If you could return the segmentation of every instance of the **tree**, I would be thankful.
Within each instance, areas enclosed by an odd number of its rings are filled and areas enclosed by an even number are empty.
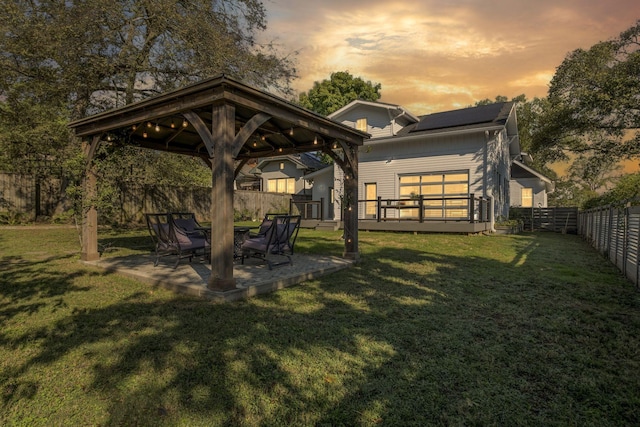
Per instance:
[[[478,106],[488,105],[496,103],[506,102],[508,101],[508,97],[501,95],[497,95],[494,100],[492,100],[488,98],[478,101],[473,105]],[[524,94],[520,96],[524,97]]]
[[[332,72],[330,78],[326,79],[321,82],[316,81],[308,92],[304,92],[299,95],[299,104],[303,107],[324,115],[328,115],[336,111],[346,105],[355,100],[376,101],[381,97],[381,84],[363,80],[361,77],[354,77],[347,71]]]
[[[622,206],[626,203],[632,201],[636,202],[640,200],[640,173],[636,173],[632,174],[627,174],[617,179],[613,188],[600,196],[593,197],[584,203],[583,208],[587,209],[600,206],[612,205],[615,206]]]
[[[578,49],[571,52],[557,69],[549,88],[549,105],[540,121],[541,125],[534,139],[535,146],[555,151],[556,158],[561,158],[568,152],[588,154],[590,158],[603,157],[618,160],[637,157],[640,153],[640,20],[637,23],[614,39],[598,43],[587,50]]]
[[[260,0],[38,0],[17,0],[3,4],[0,12],[0,167],[18,172],[50,174],[71,164],[81,168],[81,162],[67,161],[79,157],[79,143],[71,142],[66,122],[126,104],[218,74],[226,74],[252,85],[286,94],[291,94],[290,83],[295,76],[292,58],[279,54],[273,44],[257,44],[256,35],[266,28],[266,12]],[[127,170],[130,163],[154,155],[150,153],[135,154],[114,145],[113,150],[121,150],[122,160],[121,170]],[[191,170],[193,162],[182,158],[176,163],[185,162],[183,170]],[[62,170],[63,175],[76,176],[78,171]]]

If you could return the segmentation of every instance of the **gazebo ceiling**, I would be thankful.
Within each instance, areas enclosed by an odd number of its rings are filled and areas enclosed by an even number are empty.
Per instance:
[[[210,131],[215,125],[212,118],[212,107],[223,104],[233,105],[235,112],[235,133],[251,131],[237,156],[237,160],[259,157],[267,157],[298,152],[317,151],[328,148],[339,148],[341,144],[360,145],[369,135],[310,111],[299,107],[279,97],[257,90],[224,76],[218,76],[180,89],[70,123],[77,136],[84,138],[100,136],[102,140],[115,140],[145,148],[204,157],[212,157],[196,128],[200,123]]]

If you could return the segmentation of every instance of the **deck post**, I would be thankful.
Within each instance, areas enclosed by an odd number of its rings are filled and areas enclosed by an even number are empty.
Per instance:
[[[475,195],[476,194],[472,193],[469,195],[468,206],[470,223],[472,224],[475,223],[474,210],[475,212]]]

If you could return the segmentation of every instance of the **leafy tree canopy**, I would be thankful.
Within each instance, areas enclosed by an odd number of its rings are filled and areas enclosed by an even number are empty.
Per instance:
[[[534,145],[553,152],[557,159],[566,159],[566,152],[587,153],[592,157],[608,157],[618,160],[640,156],[640,20],[637,23],[614,39],[598,43],[587,50],[578,49],[570,53],[558,68],[551,82],[549,93],[549,102],[533,140]]]
[[[613,188],[602,195],[586,201],[583,207],[588,208],[607,205],[615,205],[620,206],[627,202],[640,200],[640,173],[634,173],[625,175],[619,178]]]
[[[82,165],[79,143],[72,141],[66,125],[70,121],[123,105],[218,74],[226,74],[249,84],[286,95],[291,93],[290,84],[296,72],[291,58],[280,54],[274,44],[258,44],[257,35],[266,28],[266,12],[261,0],[16,0],[5,2],[0,10],[0,170],[61,176],[76,180]],[[117,152],[116,159],[98,165],[102,186],[117,186],[118,173],[136,171],[138,176],[170,178],[178,185],[188,180],[202,182],[200,173],[193,175],[194,161],[183,156],[163,157],[163,163],[154,162],[155,154],[116,146],[104,148]],[[165,174],[165,170],[177,171],[179,176]]]
[[[381,97],[381,84],[363,80],[361,77],[355,77],[347,71],[332,72],[330,78],[326,79],[321,82],[316,81],[310,91],[299,94],[299,104],[304,107],[311,110],[324,115],[328,115],[336,111],[355,100],[376,101]]]

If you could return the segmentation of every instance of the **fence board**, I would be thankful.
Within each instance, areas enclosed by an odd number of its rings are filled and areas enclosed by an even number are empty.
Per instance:
[[[524,224],[524,229],[530,231],[547,231],[569,233],[577,234],[578,226],[578,208],[553,207],[547,208],[510,208],[510,219],[521,219]]]
[[[629,203],[624,207],[604,206],[580,212],[578,220],[578,233],[594,247],[609,259],[622,273],[638,287],[640,278],[640,206]]]

